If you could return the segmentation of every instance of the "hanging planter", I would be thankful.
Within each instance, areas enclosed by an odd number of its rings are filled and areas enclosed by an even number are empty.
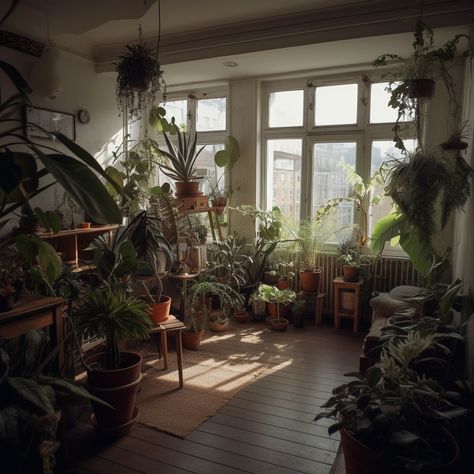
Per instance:
[[[155,51],[144,43],[142,36],[142,31],[140,26],[139,31],[139,40],[137,44],[130,45],[126,45],[127,52],[119,57],[120,61],[117,65],[117,70],[118,74],[116,88],[117,102],[122,113],[126,113],[132,118],[140,118],[143,110],[149,105],[153,104],[161,91],[165,99],[166,95],[166,86],[158,58],[158,49]]]

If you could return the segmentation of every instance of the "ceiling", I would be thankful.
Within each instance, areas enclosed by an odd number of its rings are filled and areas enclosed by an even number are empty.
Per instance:
[[[61,49],[93,60],[97,46],[134,41],[137,37],[138,25],[142,26],[144,38],[153,38],[157,32],[158,4],[153,0],[21,0],[20,5],[4,26],[11,31],[42,41],[48,38],[48,18],[49,22],[49,36],[54,39]],[[252,49],[244,54],[234,54],[212,58],[166,64],[164,68],[166,81],[170,84],[179,84],[277,74],[294,71],[310,70],[369,62],[379,54],[394,51],[400,54],[408,53],[413,35],[405,33],[382,36],[381,36],[330,41],[273,49],[267,48],[262,51]],[[161,12],[162,34],[174,37],[191,32],[209,32],[227,25],[239,31],[240,26],[272,18],[287,18],[293,14],[312,10],[321,9],[321,13],[337,7],[343,11],[366,11],[376,5],[402,5],[404,0],[294,0],[160,0]],[[442,28],[437,36],[438,40],[443,42],[454,34],[467,32],[467,28]],[[431,4],[455,4],[463,0],[444,2],[440,0],[425,0]],[[238,67],[228,68],[222,64],[226,61],[238,62]]]

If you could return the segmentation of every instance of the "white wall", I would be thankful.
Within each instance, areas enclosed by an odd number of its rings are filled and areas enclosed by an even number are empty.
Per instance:
[[[95,72],[93,62],[81,58],[61,51],[59,67],[64,87],[62,93],[53,101],[40,97],[33,93],[30,96],[31,103],[35,106],[76,114],[79,109],[89,110],[91,118],[89,124],[82,124],[76,119],[76,142],[103,162],[114,148],[122,141],[122,119],[119,115],[115,97],[115,74],[100,75]],[[6,48],[0,46],[0,59],[14,66],[28,80],[31,69],[37,58],[29,55]],[[54,194],[51,188],[35,199],[33,205],[39,205],[46,210],[54,208]],[[10,96],[14,91],[6,76],[0,75],[0,88],[3,100]],[[54,145],[51,141],[39,139],[39,142],[49,146]]]

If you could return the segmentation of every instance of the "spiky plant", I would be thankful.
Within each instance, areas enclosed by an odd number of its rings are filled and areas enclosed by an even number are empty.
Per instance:
[[[195,166],[197,158],[205,147],[203,145],[196,153],[197,137],[197,133],[186,135],[185,131],[176,130],[176,135],[178,140],[177,147],[170,140],[167,133],[163,131],[164,137],[168,150],[159,149],[160,152],[168,161],[159,163],[160,169],[166,176],[175,181],[180,182],[188,182],[200,179],[201,177],[197,175]]]
[[[144,339],[148,337],[148,330],[153,326],[149,317],[148,306],[146,302],[128,295],[125,289],[120,287],[108,287],[101,289],[95,289],[90,293],[76,313],[77,317],[77,329],[80,334],[86,336],[97,336],[105,338],[106,349],[105,368],[109,370],[120,368],[120,357],[119,342],[132,338]]]

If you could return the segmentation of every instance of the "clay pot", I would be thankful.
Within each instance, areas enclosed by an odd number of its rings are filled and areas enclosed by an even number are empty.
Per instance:
[[[212,201],[212,206],[215,208],[222,208],[226,207],[227,203],[227,198],[223,197],[221,197]],[[223,209],[216,209],[216,213],[219,215],[223,213]]]
[[[182,334],[182,338],[183,346],[187,349],[193,350],[197,350],[199,348],[204,331],[205,330],[201,330],[199,331],[183,331]]]
[[[142,377],[141,372],[141,368],[143,359],[140,354],[129,352],[123,352],[121,355],[121,368],[113,370],[100,369],[88,370],[87,385],[89,392],[111,405],[114,409],[95,403],[92,404],[97,425],[100,429],[108,430],[110,434],[114,434],[114,428],[120,427],[123,431],[123,425],[130,427],[134,416],[136,397]],[[104,352],[90,356],[86,361],[88,365],[103,361],[105,357]]]
[[[278,283],[278,279],[279,279],[277,272],[267,271],[265,272],[264,273],[264,283],[268,284],[269,285],[275,285]]]
[[[158,324],[165,321],[169,318],[170,309],[171,305],[171,298],[168,296],[162,295],[159,302],[150,305],[151,312],[150,315],[150,319],[154,322],[152,323]]]
[[[237,309],[234,311],[234,315],[237,323],[245,323],[249,321],[249,314],[246,310],[242,309]]]
[[[322,269],[311,270],[312,271],[302,270],[300,272],[300,282],[301,290],[306,293],[316,293],[319,291]]]
[[[359,268],[353,266],[343,265],[343,278],[345,282],[356,282],[359,280],[360,270]]]
[[[229,325],[229,321],[225,321],[210,321],[209,324],[209,329],[210,329],[215,332],[224,332],[228,329]]]
[[[200,181],[191,181],[187,182],[175,182],[176,189],[176,193],[175,193],[177,197],[194,196],[203,194],[199,190]]]
[[[288,319],[284,318],[280,317],[279,319],[270,317],[268,318],[268,322],[271,327],[272,330],[279,331],[285,331],[287,328],[289,323]]]
[[[80,223],[79,227],[85,229],[89,229],[91,227],[91,223],[89,222],[84,222]]]
[[[414,79],[410,81],[408,95],[411,99],[420,98],[429,98],[433,97],[435,90],[435,81],[431,79]]]
[[[288,289],[289,287],[289,281],[285,279],[279,279],[277,283],[277,288],[280,290]]]
[[[290,304],[279,304],[279,313],[280,319],[283,318],[288,318],[289,313],[290,309]],[[276,318],[277,316],[277,304],[273,303],[267,303],[266,306],[268,314],[270,318]]]

